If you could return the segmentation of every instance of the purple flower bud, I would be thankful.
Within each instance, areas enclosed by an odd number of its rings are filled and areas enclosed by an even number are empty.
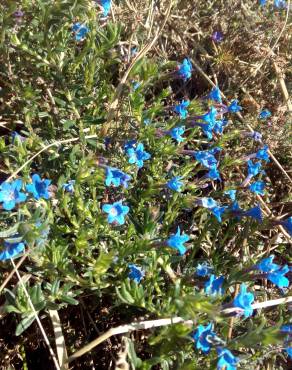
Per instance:
[[[218,43],[222,41],[223,39],[223,34],[219,31],[215,31],[212,35],[212,39],[214,42],[218,42]]]
[[[24,16],[24,12],[20,10],[18,10],[14,12],[13,15],[15,18],[20,18]]]

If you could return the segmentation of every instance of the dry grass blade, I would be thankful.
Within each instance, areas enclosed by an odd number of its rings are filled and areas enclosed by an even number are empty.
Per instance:
[[[279,81],[283,96],[285,100],[285,104],[286,102],[290,115],[292,112],[292,104],[290,100],[289,94],[286,86],[285,81],[283,77],[283,73],[282,72],[275,61],[273,61],[273,64]]]
[[[95,347],[111,337],[115,335],[127,333],[138,330],[145,330],[153,328],[158,327],[166,326],[175,324],[180,323],[191,326],[194,324],[193,320],[186,320],[181,317],[175,317],[173,318],[169,318],[136,322],[126,325],[122,325],[115,328],[112,328],[88,344],[76,352],[71,355],[68,359],[69,363],[80,357],[90,351]],[[261,302],[257,302],[251,305],[253,309],[259,309],[291,303],[292,301],[292,296],[289,297],[272,300]],[[233,308],[224,309],[220,312],[225,315],[234,314],[242,310],[237,307],[231,307]]]
[[[227,336],[229,340],[232,338],[232,334],[234,325],[234,322],[235,318],[233,317],[231,317],[230,322],[230,326],[228,332],[228,336]],[[236,284],[235,289],[234,296],[235,298],[238,294],[240,289],[240,285],[238,284]]]
[[[254,78],[258,72],[262,67],[266,61],[273,53],[273,52],[278,44],[284,32],[288,22],[290,9],[291,0],[288,0],[287,7],[286,15],[284,23],[278,36],[276,40],[273,45],[273,46],[270,47],[268,52],[267,54],[261,62],[253,72],[252,75],[243,82],[242,85],[245,85],[247,81],[251,78]]]
[[[129,350],[129,343],[126,337],[122,337],[121,346],[122,347],[118,354],[118,357],[115,366],[115,370],[129,370],[130,368],[130,367],[127,361],[127,358]]]
[[[33,304],[22,279],[14,262],[12,258],[10,260],[15,270],[17,276],[25,295],[32,310],[33,315],[34,315],[41,332],[43,336],[45,342],[49,350],[50,354],[52,357],[55,367],[57,370],[61,370],[59,364],[52,348],[49,341],[46,333],[40,320]]]
[[[139,53],[135,57],[126,71],[120,82],[118,86],[112,103],[111,103],[107,118],[107,122],[104,125],[101,130],[101,136],[105,136],[110,128],[116,113],[117,106],[123,90],[123,88],[128,78],[130,73],[139,60],[145,56],[149,52],[156,42],[168,19],[170,15],[171,10],[174,3],[175,2],[171,1],[166,12],[164,20],[161,26],[157,31],[152,41],[145,45]]]
[[[28,251],[27,253],[23,255],[19,261],[17,263],[13,269],[5,279],[3,283],[1,284],[0,289],[0,294],[9,282],[13,276],[16,271],[16,269],[20,269],[19,268],[25,260],[28,255]]]
[[[58,358],[61,370],[66,370],[69,368],[67,364],[68,358],[66,346],[65,341],[63,334],[62,329],[60,318],[57,310],[49,310],[49,313],[53,326],[54,333],[55,337],[55,341],[57,353]]]

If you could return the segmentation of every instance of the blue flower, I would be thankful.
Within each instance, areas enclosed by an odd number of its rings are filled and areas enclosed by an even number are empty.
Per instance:
[[[248,175],[250,178],[257,175],[260,171],[261,167],[261,162],[256,162],[254,163],[250,160],[247,161],[248,171]]]
[[[190,102],[188,101],[183,100],[182,102],[174,107],[174,113],[175,111],[178,115],[179,113],[180,118],[185,119],[187,117],[188,113],[187,108],[190,104]]]
[[[18,133],[15,131],[14,130],[11,134],[12,143],[16,143],[15,142],[17,143],[18,141],[23,142],[27,139],[26,138],[22,136]]]
[[[218,206],[217,202],[212,198],[210,198],[204,197],[197,201],[197,203],[205,208],[209,209],[214,215],[219,222],[222,222],[221,216],[224,212],[227,207],[224,207]]]
[[[251,135],[252,138],[256,141],[257,141],[261,142],[262,138],[262,134],[260,132],[254,131],[253,132]]]
[[[281,327],[280,332],[288,335],[285,338],[284,344],[285,346],[290,344],[292,339],[292,324],[286,324]],[[292,347],[286,347],[285,350],[290,358],[292,358]]]
[[[75,180],[69,180],[68,183],[64,183],[63,186],[62,186],[65,191],[71,193],[71,194],[75,192],[74,191]]]
[[[208,96],[208,98],[215,101],[215,102],[222,103],[222,100],[220,91],[218,87],[216,86],[217,87],[213,87],[213,88]]]
[[[213,131],[212,133],[213,127],[212,125],[212,127],[208,124],[202,124],[201,127],[208,140],[212,140],[213,136]]]
[[[145,273],[142,269],[142,268],[134,264],[129,264],[128,266],[130,270],[128,277],[133,280],[137,283],[138,283],[142,280],[145,275]]]
[[[211,106],[209,111],[203,115],[200,116],[201,119],[209,125],[209,126],[211,130],[214,126],[216,121],[217,112],[218,113],[216,109],[212,106]]]
[[[83,40],[88,32],[89,32],[89,30],[87,26],[78,22],[73,25],[72,29],[75,34],[75,40],[78,41],[78,42]]]
[[[151,124],[151,119],[149,118],[145,118],[143,121],[143,122],[145,125],[146,126],[147,126]]]
[[[233,201],[235,201],[236,197],[236,192],[238,191],[232,189],[224,191],[224,194],[229,196],[229,198]]]
[[[217,134],[223,134],[223,130],[224,128],[228,123],[228,119],[225,118],[221,120],[217,120],[216,119],[215,124],[213,128],[213,131]]]
[[[246,318],[252,315],[253,312],[252,303],[254,301],[254,297],[253,293],[247,292],[247,287],[245,284],[241,284],[239,293],[235,298],[233,302],[233,305],[234,307],[238,307],[244,310],[244,314],[245,318]]]
[[[49,191],[49,186],[51,182],[51,180],[47,180],[47,179],[42,180],[38,174],[34,174],[32,177],[32,184],[30,184],[26,185],[26,190],[32,194],[37,201],[41,198],[48,199],[50,198]]]
[[[196,275],[203,277],[207,276],[211,273],[213,269],[212,268],[209,264],[208,262],[203,262],[202,264],[198,264],[196,268]]]
[[[214,126],[217,114],[218,114],[217,109],[215,107],[211,106],[209,111],[203,115],[200,116],[200,117],[204,122],[208,123],[212,126]]]
[[[170,136],[174,139],[179,143],[183,142],[185,139],[180,135],[183,135],[185,131],[185,126],[179,126],[172,128],[169,132]]]
[[[286,334],[287,334],[284,341],[284,345],[288,345],[291,344],[292,336],[292,324],[286,324],[288,325],[283,325],[280,330],[281,333]],[[292,358],[292,347],[286,347],[285,350],[287,352],[288,356]]]
[[[217,203],[213,198],[209,197],[210,198],[206,197],[204,197],[199,200],[199,203],[202,207],[210,209],[216,207],[217,205]]]
[[[124,150],[127,152],[128,149],[135,148],[135,146],[137,142],[134,138],[133,140],[128,140],[124,145]]]
[[[128,182],[131,178],[131,176],[116,168],[110,167],[106,167],[106,175],[105,184],[106,186],[110,186],[111,184],[115,187],[117,187],[121,185],[125,188],[129,187],[128,186]]]
[[[268,0],[259,0],[260,7],[261,6],[262,6],[266,5],[267,1]]]
[[[180,233],[180,227],[178,227],[177,230],[176,234],[171,235],[169,239],[167,241],[167,245],[178,250],[180,255],[181,255],[185,254],[186,250],[186,248],[184,245],[184,243],[188,241],[190,239],[189,235]]]
[[[256,194],[263,195],[264,195],[264,193],[265,183],[262,181],[257,181],[255,182],[250,185],[249,186],[250,191],[251,191]]]
[[[20,138],[20,135],[15,131],[14,130],[11,134],[12,143],[14,143],[16,140]]]
[[[280,267],[280,266],[274,263],[273,264],[274,255],[270,255],[270,256],[260,261],[255,267],[259,270],[266,273],[272,272],[279,269]]]
[[[184,79],[185,81],[191,77],[192,71],[192,65],[189,59],[187,58],[186,57],[183,61],[183,62],[179,67],[178,71],[178,75]]]
[[[241,218],[242,217],[244,212],[240,207],[237,201],[234,201],[230,207],[229,208],[229,209],[231,213],[237,220]]]
[[[292,359],[292,347],[289,347],[285,348],[285,350],[290,358]]]
[[[217,160],[214,155],[217,153],[213,150],[209,150],[204,151],[198,151],[194,153],[194,155],[195,159],[199,162],[205,167],[209,169],[216,168],[217,166]],[[218,148],[219,149],[218,151],[222,149]]]
[[[259,159],[263,160],[267,162],[269,162],[269,156],[268,151],[269,149],[267,145],[264,146],[264,147],[259,150],[256,154],[256,158]]]
[[[10,243],[6,241],[4,241],[4,245],[5,249],[4,250],[0,252],[0,261],[4,261],[13,258],[18,255],[24,250],[25,246],[23,242]]]
[[[263,221],[263,218],[261,209],[259,205],[255,206],[250,209],[242,212],[242,216],[250,217],[253,218],[258,221],[261,222]]]
[[[180,192],[182,191],[181,187],[184,185],[182,181],[179,181],[183,178],[182,177],[176,176],[177,177],[173,177],[169,182],[168,180],[167,184],[166,184],[168,188],[174,191]]]
[[[197,329],[192,335],[192,336],[196,343],[196,347],[199,351],[201,349],[203,353],[208,354],[212,346],[212,339],[214,339],[217,337],[215,333],[214,331],[213,333],[213,324],[209,323],[206,327],[202,325],[199,325]]]
[[[14,208],[16,204],[23,202],[26,200],[26,195],[20,191],[22,187],[22,180],[20,179],[16,179],[16,180],[10,183],[9,182],[5,182],[0,185],[0,200],[3,204],[2,205],[4,209],[8,211],[13,209]]]
[[[133,89],[134,91],[138,89],[141,85],[141,82],[137,81],[133,81]]]
[[[136,164],[138,167],[138,168],[142,168],[144,164],[143,161],[151,158],[151,156],[148,152],[144,151],[144,145],[141,143],[139,143],[136,148],[133,147],[126,150],[126,152],[129,158],[128,162],[132,164]]]
[[[217,277],[216,276],[212,274],[207,282],[205,283],[204,288],[206,294],[214,296],[215,295],[222,295],[224,292],[224,290],[222,286],[224,282],[224,278],[223,276]]]
[[[259,118],[263,120],[269,118],[271,116],[271,112],[269,110],[265,109],[266,110],[262,110],[259,115]]]
[[[262,213],[260,206],[258,205],[246,211],[242,210],[239,206],[237,202],[234,202],[230,208],[230,211],[237,217],[251,217],[255,219],[260,222],[264,221],[263,220]]]
[[[217,168],[213,168],[206,174],[206,178],[209,178],[213,180],[218,180],[222,181],[221,180],[220,174]]]
[[[283,221],[281,221],[281,225],[286,229],[290,236],[292,236],[292,216],[290,216],[290,217]]]
[[[239,359],[232,354],[232,352],[225,348],[218,347],[217,349],[217,353],[219,357],[219,359],[217,363],[217,370],[223,370],[221,369],[230,370],[236,370],[236,365],[239,361]]]
[[[287,5],[286,1],[282,0],[274,0],[274,6],[280,9],[283,9],[287,7]]]
[[[215,31],[212,35],[212,37],[213,41],[218,42],[218,43],[222,41],[223,39],[223,34],[219,31]]]
[[[38,233],[38,237],[35,240],[37,248],[43,246],[48,239],[48,236],[50,231],[50,227],[47,223],[43,223],[39,220],[35,223],[36,229],[35,231]]]
[[[287,325],[283,325],[280,329],[281,332],[283,333],[287,333],[288,335],[292,335],[292,324],[285,324]]]
[[[106,204],[102,206],[102,210],[106,213],[108,214],[108,215],[107,219],[109,223],[115,223],[115,222],[120,225],[123,225],[125,222],[124,216],[127,215],[129,211],[129,207],[122,204],[122,201],[118,201],[111,204]]]
[[[131,50],[131,56],[133,57],[138,54],[138,48],[136,47],[132,47]]]
[[[215,155],[221,151],[222,151],[222,148],[218,147],[214,147],[214,148],[208,150],[208,152],[214,155]]]
[[[234,201],[230,208],[231,211],[235,213],[235,214],[239,216],[241,215],[240,213],[244,212],[240,207],[237,201]]]
[[[233,100],[229,106],[228,108],[228,112],[233,113],[240,112],[238,111],[242,110],[242,107],[238,105],[238,100]]]
[[[284,275],[288,273],[289,272],[289,268],[288,265],[285,265],[277,270],[269,273],[267,276],[267,278],[279,288],[284,288],[289,286],[289,280]]]
[[[103,14],[105,17],[109,14],[111,6],[111,0],[100,0],[101,4],[103,8]]]
[[[223,206],[219,206],[215,207],[210,209],[210,210],[216,218],[221,224],[222,221],[221,215],[222,217],[222,215],[225,211],[227,207]]]

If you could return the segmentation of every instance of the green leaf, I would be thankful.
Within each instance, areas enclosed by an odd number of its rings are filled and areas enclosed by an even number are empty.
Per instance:
[[[6,300],[10,305],[14,305],[15,303],[16,295],[10,290],[6,288],[5,291],[5,296]]]
[[[1,231],[0,234],[0,238],[6,238],[13,235],[17,233],[19,225],[19,223],[17,223],[10,228],[4,231]]]
[[[77,300],[70,296],[66,295],[61,295],[60,298],[63,302],[73,305],[77,305],[79,304],[78,300]]]
[[[253,347],[257,348],[259,344],[265,346],[278,343],[284,341],[285,334],[280,332],[280,328],[282,324],[282,319],[275,325],[271,327],[264,328],[266,321],[264,317],[259,318],[260,322],[254,323],[252,328],[250,328],[248,332],[244,335],[240,337],[236,338],[237,345],[241,344],[247,347]]]
[[[142,362],[142,360],[137,356],[134,345],[133,341],[130,338],[124,337],[124,339],[128,344],[128,356],[131,362],[134,369],[134,370],[137,368],[141,368]]]
[[[116,292],[121,301],[128,304],[132,304],[131,305],[135,303],[135,299],[133,298],[131,294],[127,289],[127,288],[124,282],[123,282],[121,286],[121,289],[116,288]]]
[[[13,312],[16,313],[21,313],[21,311],[16,307],[12,305],[5,305],[4,310],[9,313]]]
[[[94,265],[93,270],[93,275],[96,281],[98,282],[102,276],[106,273],[109,268],[111,264],[113,259],[114,253],[113,251],[106,253],[101,250],[100,253],[100,254]]]
[[[60,286],[61,281],[59,279],[55,280],[52,284],[51,289],[51,293],[53,296],[57,296]]]
[[[18,324],[16,329],[15,334],[17,336],[21,335],[34,321],[35,320],[35,316],[33,314],[22,319],[20,323]]]

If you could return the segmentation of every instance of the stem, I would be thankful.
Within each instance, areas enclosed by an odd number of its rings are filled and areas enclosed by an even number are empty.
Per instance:
[[[251,174],[250,176],[249,174],[245,179],[240,186],[242,187],[246,187],[250,182],[252,178]]]
[[[189,155],[193,156],[195,153],[195,151],[193,150],[188,150],[184,149],[183,151],[182,149],[180,153],[185,155]]]

